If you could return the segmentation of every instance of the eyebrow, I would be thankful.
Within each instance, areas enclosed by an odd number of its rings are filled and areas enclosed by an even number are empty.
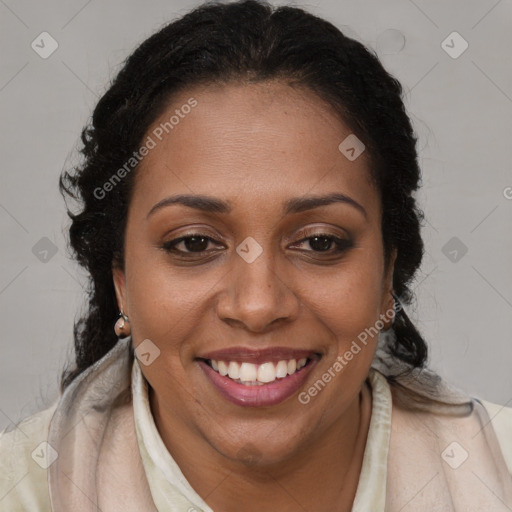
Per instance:
[[[232,210],[232,206],[230,202],[209,196],[203,195],[180,194],[164,198],[153,206],[146,216],[148,218],[157,211],[165,207],[177,204],[192,208],[209,213],[224,214],[229,214]],[[367,213],[364,207],[359,203],[347,195],[339,193],[333,193],[328,195],[318,196],[310,196],[294,198],[288,200],[284,202],[284,214],[292,214],[301,212],[319,207],[337,203],[342,203],[350,205],[362,213],[367,219]]]

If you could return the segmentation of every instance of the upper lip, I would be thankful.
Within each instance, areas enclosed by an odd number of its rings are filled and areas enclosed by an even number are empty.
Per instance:
[[[198,356],[199,359],[205,359],[219,361],[225,361],[248,362],[255,364],[261,364],[267,362],[276,362],[283,360],[310,358],[320,354],[310,349],[293,349],[285,347],[274,347],[258,349],[254,349],[243,347],[230,347],[223,349],[209,352]]]

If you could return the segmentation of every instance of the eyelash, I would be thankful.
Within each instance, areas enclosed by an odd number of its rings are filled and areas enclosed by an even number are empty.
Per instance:
[[[318,232],[320,233],[314,233],[294,243],[294,245],[301,244],[314,238],[325,238],[331,240],[335,245],[336,249],[334,250],[330,249],[325,251],[319,251],[311,250],[305,252],[312,252],[318,254],[326,254],[328,255],[339,254],[353,247],[353,244],[351,240],[339,238],[331,234]],[[202,238],[207,240],[210,242],[215,242],[215,240],[201,233],[193,233],[165,242],[161,248],[170,253],[174,253],[187,258],[201,255],[208,251],[184,251],[176,249],[176,245],[186,240],[193,238]]]

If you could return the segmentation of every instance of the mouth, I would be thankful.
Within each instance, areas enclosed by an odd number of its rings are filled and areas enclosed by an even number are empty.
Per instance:
[[[210,357],[200,357],[196,359],[207,378],[217,391],[225,398],[231,402],[241,406],[261,407],[275,405],[290,397],[301,388],[310,372],[320,359],[321,355],[312,351],[295,351],[276,349],[260,351],[251,351],[242,349],[209,354]]]

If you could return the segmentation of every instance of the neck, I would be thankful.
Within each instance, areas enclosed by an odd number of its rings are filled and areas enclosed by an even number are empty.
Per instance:
[[[295,512],[307,510],[327,510],[335,512],[350,512],[358,485],[371,414],[372,400],[369,384],[364,383],[360,392],[347,409],[343,416],[298,453],[278,463],[262,465],[256,463],[250,466],[236,462],[221,455],[201,437],[187,429],[178,429],[183,435],[178,438],[168,433],[177,432],[176,418],[166,414],[164,409],[159,407],[156,397],[150,387],[150,402],[157,427],[164,443],[190,484],[215,512],[278,510],[284,512]]]

